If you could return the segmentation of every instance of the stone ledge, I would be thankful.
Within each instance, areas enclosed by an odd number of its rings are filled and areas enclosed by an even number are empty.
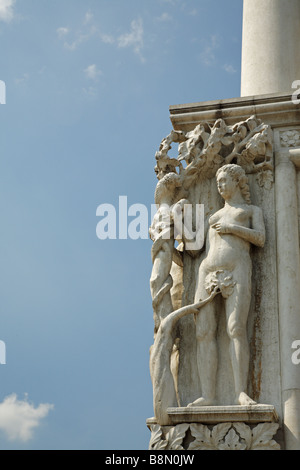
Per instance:
[[[174,425],[184,423],[219,424],[220,423],[234,423],[241,422],[250,424],[265,423],[277,423],[279,420],[277,413],[274,407],[275,406],[258,404],[259,405],[245,406],[220,406],[198,407],[188,407],[168,408],[167,412],[170,419],[170,425]],[[156,418],[150,418],[146,420],[148,427],[157,423]]]
[[[191,131],[195,126],[202,122],[214,122],[218,119],[224,119],[227,125],[231,125],[253,115],[262,120],[265,124],[269,124],[273,127],[285,127],[299,125],[300,109],[300,105],[297,105],[292,102],[292,93],[273,94],[257,96],[243,97],[222,100],[218,100],[170,106],[169,110],[171,122],[175,130]]]
[[[187,423],[195,423],[212,424],[228,422],[241,422],[253,424],[258,423],[267,423],[278,422],[278,416],[273,405],[263,405],[241,406],[235,405],[237,406],[221,406],[199,407],[169,408],[167,411],[172,424]]]

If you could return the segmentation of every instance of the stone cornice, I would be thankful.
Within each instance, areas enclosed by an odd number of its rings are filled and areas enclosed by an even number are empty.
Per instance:
[[[296,105],[292,100],[292,94],[275,94],[228,99],[177,105],[170,106],[170,119],[175,130],[182,130],[187,131],[192,129],[200,122],[213,122],[220,118],[225,120],[228,125],[232,124],[252,115],[254,115],[265,123],[270,124],[273,128],[278,127],[282,127],[284,122],[287,127],[299,125],[300,115],[300,105]]]

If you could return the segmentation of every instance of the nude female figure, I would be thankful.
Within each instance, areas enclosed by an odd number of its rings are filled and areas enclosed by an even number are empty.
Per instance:
[[[235,404],[246,406],[256,404],[246,393],[249,365],[249,348],[246,329],[251,297],[251,286],[252,264],[250,254],[251,244],[263,248],[265,241],[265,230],[263,216],[261,208],[251,205],[247,175],[239,165],[229,164],[219,168],[216,176],[218,190],[225,202],[224,207],[213,215],[209,221],[209,227],[206,242],[206,256],[200,266],[195,297],[195,301],[202,299],[208,294],[213,287],[213,279],[217,279],[220,275],[233,281],[233,286],[230,292],[222,292],[225,305],[227,331],[230,341],[230,356],[234,378],[235,398]],[[214,300],[202,308],[201,312],[196,317],[197,353],[197,362],[202,389],[202,396],[187,406],[206,406],[213,405],[215,400],[217,364],[217,343],[216,339],[217,321],[216,305]]]

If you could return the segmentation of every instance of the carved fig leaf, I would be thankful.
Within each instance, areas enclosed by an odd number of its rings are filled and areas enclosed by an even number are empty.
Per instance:
[[[170,430],[166,435],[166,439],[168,443],[166,450],[184,450],[182,443],[183,440],[189,427],[189,424],[180,424],[176,426],[170,429]]]
[[[151,437],[149,445],[149,450],[165,450],[168,444],[167,440],[163,440],[163,435],[161,427],[158,425],[154,425],[150,427],[151,433]]]
[[[211,432],[208,427],[201,424],[193,424],[190,426],[190,430],[192,435],[195,439],[190,445],[188,449],[189,450],[217,450],[212,440],[211,433]]]

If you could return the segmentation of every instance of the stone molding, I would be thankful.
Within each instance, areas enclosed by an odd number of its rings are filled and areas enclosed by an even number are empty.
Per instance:
[[[169,408],[167,411],[172,424],[177,424],[181,422],[209,424],[216,424],[230,422],[242,422],[250,424],[255,424],[263,422],[278,422],[278,416],[273,405],[265,405],[257,404],[259,405],[243,406],[236,405],[232,406],[187,407]]]
[[[151,438],[148,450],[280,450],[280,446],[273,438],[279,429],[278,416],[274,406],[258,404],[254,406],[225,406],[168,408],[168,412],[172,426],[160,426],[155,418],[147,419],[147,425],[151,432]]]
[[[173,427],[162,427],[156,424],[150,425],[151,435],[149,450],[186,450],[190,451],[203,450],[280,450],[280,446],[273,438],[277,432],[279,427],[278,423],[261,423],[254,426],[248,425],[243,422],[231,423],[230,421],[212,426],[196,423],[189,424],[185,423],[179,424]]]
[[[299,126],[300,114],[300,106],[292,102],[292,93],[279,94],[273,94],[257,96],[253,96],[193,103],[178,105],[173,105],[169,107],[171,121],[175,130],[181,130],[188,131],[194,128],[198,124],[203,121],[212,122],[220,118],[225,120],[230,125],[240,120],[244,120],[246,116],[254,115],[265,123],[270,125],[274,128],[284,125],[290,127],[295,126]]]

